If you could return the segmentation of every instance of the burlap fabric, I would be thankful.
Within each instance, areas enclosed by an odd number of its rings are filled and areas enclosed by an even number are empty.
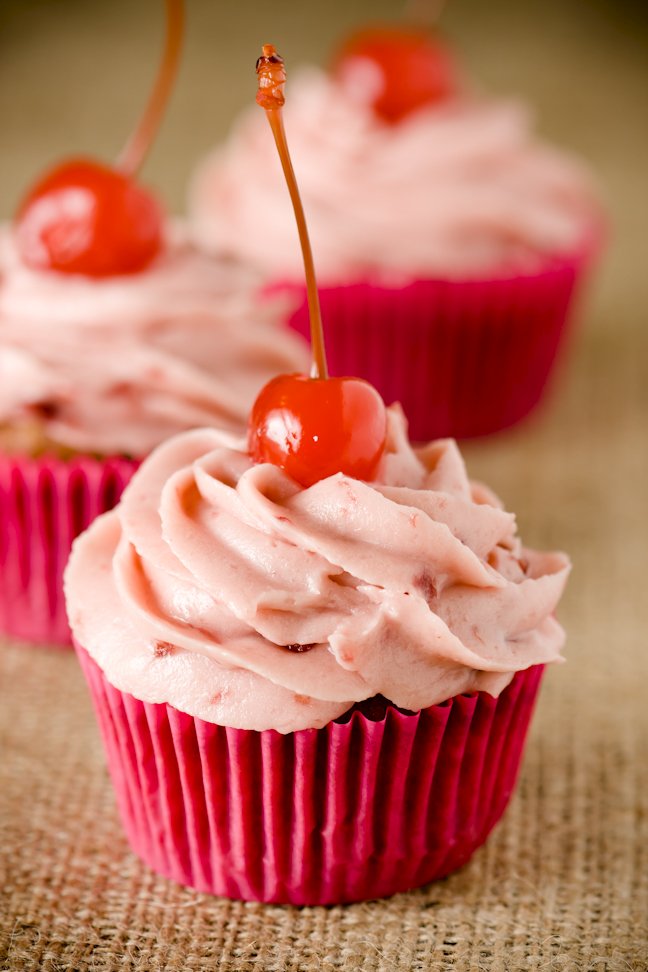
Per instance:
[[[540,102],[555,134],[587,151],[596,160],[610,197],[617,239],[590,303],[584,327],[548,410],[512,434],[465,449],[472,474],[488,481],[518,514],[522,535],[532,546],[562,546],[574,556],[574,572],[560,615],[569,632],[568,663],[549,672],[544,684],[516,796],[489,842],[463,871],[440,883],[385,901],[328,909],[290,909],[209,899],[156,878],[131,855],[122,836],[87,693],[73,655],[0,644],[0,970],[92,972],[220,969],[229,972],[328,972],[436,970],[440,972],[645,972],[648,968],[648,552],[648,333],[645,329],[646,131],[627,119],[648,117],[646,71],[638,4],[629,30],[625,5],[586,4],[546,1],[534,29],[500,5],[453,4],[447,14],[478,71],[510,88],[513,78]],[[187,85],[212,78],[214,33],[201,28],[223,16],[237,41],[231,63],[236,64],[251,40],[242,5],[196,4]],[[10,91],[18,109],[7,116],[15,137],[25,140],[34,157],[10,159],[3,206],[8,211],[26,168],[55,141],[50,130],[23,121],[31,84],[28,55],[14,61],[19,84]],[[158,160],[179,192],[187,170],[174,163],[196,149],[199,128],[179,110]],[[301,14],[295,25],[322,54],[343,23],[347,4],[331,6],[324,35]],[[71,43],[86,47],[89,36],[58,12],[80,6],[60,3],[46,27],[47,46],[62,23]],[[116,77],[117,95],[105,125],[119,138],[128,83]],[[102,5],[101,34],[112,59],[117,39],[109,35],[117,3]],[[146,40],[147,5],[129,5],[139,51]],[[55,117],[74,131],[72,102]],[[15,40],[22,43],[28,35],[25,18]],[[287,12],[279,26],[292,30]],[[37,44],[33,60],[47,57]],[[362,19],[361,4],[348,15]],[[96,126],[94,114],[79,126]]]

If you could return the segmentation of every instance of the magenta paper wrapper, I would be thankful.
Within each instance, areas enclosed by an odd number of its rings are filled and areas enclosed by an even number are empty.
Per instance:
[[[82,455],[66,461],[51,456],[38,458],[0,454],[0,632],[21,641],[51,645],[71,645],[71,636],[66,615],[62,581],[63,573],[74,538],[88,526],[96,516],[114,506],[137,466],[136,462],[120,458],[96,459]]]
[[[343,903],[387,896],[441,878],[466,863],[499,819],[511,797],[542,672],[540,665],[518,674],[498,700],[484,694],[461,695],[416,714],[405,714],[392,707],[376,722],[359,712],[321,728],[287,734],[239,730],[207,723],[164,704],[144,703],[114,688],[84,649],[76,646],[92,694],[123,823],[133,850],[155,871],[200,891],[236,899],[303,905]]]
[[[498,279],[469,281],[419,280],[394,288],[363,282],[320,289],[330,371],[334,375],[359,375],[374,384],[388,404],[400,400],[408,419],[411,439],[419,441],[442,437],[468,438],[490,434],[513,425],[529,413],[540,400],[564,337],[575,290],[596,249],[594,242],[574,257],[552,260],[542,272]],[[286,287],[299,295],[299,305],[289,322],[294,329],[308,338],[309,321],[304,288]]]

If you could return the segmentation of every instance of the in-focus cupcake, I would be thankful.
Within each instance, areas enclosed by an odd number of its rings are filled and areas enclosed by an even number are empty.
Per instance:
[[[113,505],[141,459],[168,436],[185,429],[210,424],[241,431],[258,390],[278,370],[301,370],[306,362],[306,344],[282,324],[285,299],[270,300],[259,295],[259,275],[235,260],[213,260],[196,249],[185,225],[165,219],[158,202],[129,175],[83,159],[57,167],[29,195],[12,227],[0,229],[0,632],[38,643],[71,643],[62,591],[62,574],[73,538],[97,515]],[[169,10],[181,9],[179,0]]]
[[[285,120],[301,182],[321,282],[320,294],[329,332],[333,373],[358,373],[374,383],[386,400],[402,402],[415,441],[443,434],[464,437],[487,434],[510,425],[528,413],[540,398],[562,338],[575,290],[596,249],[601,233],[601,212],[589,173],[577,160],[540,142],[533,133],[529,110],[517,101],[480,97],[461,83],[446,51],[425,34],[394,28],[361,33],[344,47],[332,72],[307,69],[293,83]],[[190,205],[198,237],[205,246],[219,248],[257,264],[271,287],[289,287],[303,296],[291,324],[305,334],[308,324],[297,246],[286,208],[280,170],[264,137],[263,120],[252,113],[243,115],[226,144],[207,158],[194,176]],[[264,228],[272,227],[273,247],[263,246]]]
[[[282,375],[267,384],[254,402],[247,441],[213,428],[183,433],[158,448],[138,469],[116,509],[99,518],[75,544],[66,575],[67,603],[77,649],[92,695],[126,832],[133,848],[154,870],[199,890],[237,898],[297,904],[330,904],[392,894],[443,876],[466,862],[500,817],[511,795],[543,665],[559,660],[564,634],[554,615],[570,568],[565,556],[525,550],[516,534],[515,521],[486,487],[470,482],[455,442],[444,440],[416,449],[408,441],[405,417],[398,405],[386,410],[376,390],[361,378],[328,378],[310,249],[281,122],[284,64],[269,44],[258,63],[260,103],[266,108],[291,187],[307,268],[312,317],[312,375]]]
[[[254,464],[244,443],[210,429],[188,432],[161,446],[137,471],[116,510],[102,516],[75,544],[66,579],[70,619],[98,718],[124,826],[133,850],[154,870],[201,891],[239,899],[325,905],[388,895],[439,878],[465,863],[497,822],[511,796],[543,665],[559,660],[564,633],[553,615],[569,572],[565,556],[525,550],[516,535],[514,519],[484,486],[469,483],[457,446],[445,439],[414,451],[408,443],[402,411],[391,408],[386,453],[372,483],[337,474],[304,489],[274,464]]]

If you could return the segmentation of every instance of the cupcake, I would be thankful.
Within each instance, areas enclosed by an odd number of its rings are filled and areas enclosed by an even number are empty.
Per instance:
[[[528,109],[518,101],[487,98],[472,91],[451,73],[447,53],[419,33],[392,30],[353,39],[329,73],[310,67],[295,79],[286,113],[286,124],[301,182],[320,279],[320,294],[331,346],[332,372],[363,375],[389,400],[402,402],[415,441],[441,435],[466,437],[489,434],[512,424],[528,413],[540,399],[563,336],[574,293],[596,249],[601,229],[600,209],[589,173],[578,161],[536,139]],[[270,289],[287,288],[302,298],[290,322],[304,334],[308,325],[298,248],[286,209],[280,171],[264,136],[263,119],[246,112],[226,142],[200,165],[191,188],[191,211],[198,238],[205,247],[222,249],[258,265]],[[404,64],[414,56],[417,76],[404,82]],[[427,66],[431,69],[427,88],[411,90]],[[264,228],[272,232],[273,247],[264,246]]]
[[[229,258],[213,260],[196,249],[186,225],[166,219],[156,198],[136,181],[135,175],[151,137],[151,115],[147,111],[117,168],[82,159],[63,163],[44,176],[26,197],[12,226],[0,229],[0,632],[20,639],[40,643],[71,643],[62,592],[62,572],[74,537],[98,514],[113,506],[140,461],[170,434],[208,424],[241,431],[259,388],[278,370],[300,370],[306,362],[305,343],[283,325],[285,298],[271,301],[260,295],[258,273]],[[181,1],[168,3],[169,37],[158,84],[169,84],[179,41]]]
[[[445,439],[414,450],[408,442],[403,414],[397,407],[389,409],[386,449],[374,479],[367,483],[338,472],[305,489],[274,464],[255,464],[244,442],[215,429],[189,431],[160,446],[135,474],[116,509],[100,517],[75,544],[65,580],[70,620],[98,719],[123,823],[132,849],[153,869],[182,884],[227,897],[298,904],[330,904],[389,895],[439,878],[465,863],[497,822],[511,795],[543,666],[559,660],[564,633],[553,615],[569,570],[565,556],[525,550],[516,535],[515,522],[486,487],[469,482],[455,442]]]
[[[211,424],[241,432],[257,391],[278,370],[300,370],[306,361],[306,345],[278,322],[284,303],[260,299],[256,274],[230,261],[214,261],[197,251],[182,224],[171,224],[164,249],[151,265],[137,274],[100,278],[32,270],[21,261],[9,230],[0,233],[0,630],[26,641],[70,643],[60,578],[74,537],[98,514],[112,506],[140,461],[159,443],[180,430]]]
[[[446,439],[413,449],[399,405],[386,410],[378,393],[362,378],[328,378],[309,244],[282,124],[284,64],[269,44],[258,63],[260,102],[267,112],[291,188],[307,269],[313,343],[312,375],[281,375],[269,382],[254,402],[247,441],[215,428],[186,432],[161,445],[139,468],[115,509],[99,518],[74,545],[65,580],[68,610],[78,654],[90,688],[126,833],[135,852],[158,872],[201,891],[241,899],[304,905],[340,903],[393,894],[443,876],[466,862],[498,820],[511,795],[543,666],[559,660],[564,634],[554,615],[570,568],[565,556],[525,550],[516,534],[515,521],[486,487],[470,482],[455,442]]]

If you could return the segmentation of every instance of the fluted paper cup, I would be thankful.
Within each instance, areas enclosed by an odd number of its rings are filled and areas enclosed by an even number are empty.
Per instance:
[[[96,516],[114,506],[138,465],[135,461],[119,458],[96,459],[86,456],[78,456],[67,461],[51,456],[33,457],[0,454],[0,633],[19,640],[38,644],[71,646],[71,635],[65,610],[62,577],[74,538],[88,526]]]
[[[410,438],[420,442],[439,437],[471,438],[491,434],[518,423],[541,402],[572,317],[573,297],[600,243],[596,238],[570,257],[549,259],[540,272],[478,280],[423,279],[389,287],[362,280],[342,286],[320,288],[320,299],[325,323],[330,371],[335,375],[359,375],[374,384],[388,404],[399,400],[409,421]],[[308,337],[309,322],[305,288],[278,284],[270,290],[288,289],[299,301],[289,323],[298,332]]]
[[[133,850],[156,872],[202,892],[242,900],[309,905],[343,903],[387,896],[439,879],[465,864],[501,816],[512,793],[542,672],[540,665],[518,674],[497,700],[483,693],[460,696],[417,713],[406,714],[387,704],[377,715],[358,710],[318,730],[302,730],[289,734],[239,730],[208,723],[160,703],[144,703],[112,686],[84,648],[76,646],[91,692],[124,827]]]

